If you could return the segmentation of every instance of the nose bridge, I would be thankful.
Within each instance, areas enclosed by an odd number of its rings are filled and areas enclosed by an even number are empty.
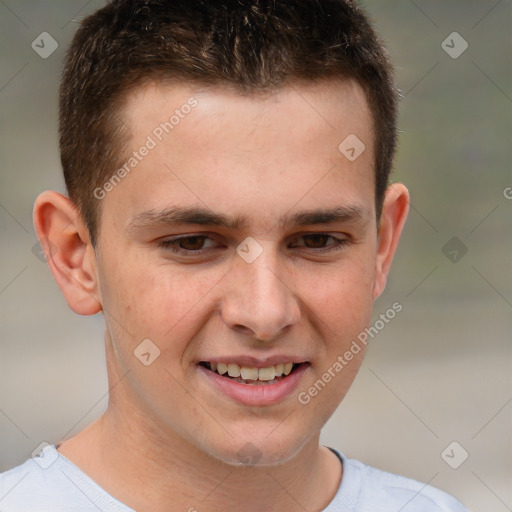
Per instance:
[[[243,331],[262,340],[268,340],[274,338],[286,327],[298,321],[300,315],[297,299],[294,293],[287,285],[284,276],[280,275],[281,269],[278,254],[268,244],[254,261],[249,262],[241,258],[236,262],[232,270],[229,290],[225,297],[222,312],[223,319],[231,328]]]
[[[280,276],[279,264],[278,260],[270,255],[266,258],[262,255],[261,260],[253,262],[252,266],[247,266],[243,271],[248,273],[254,293],[252,296],[254,302],[263,308],[270,301],[276,304],[287,301],[287,295],[291,290],[285,286],[282,275]]]

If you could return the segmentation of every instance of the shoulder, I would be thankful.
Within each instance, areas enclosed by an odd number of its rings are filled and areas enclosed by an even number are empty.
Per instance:
[[[452,496],[441,490],[424,483],[405,477],[371,467],[357,460],[349,459],[337,452],[342,459],[344,467],[344,471],[340,491],[344,490],[346,494],[352,496],[353,504],[353,510],[359,512],[373,511],[378,510],[383,512],[399,510],[403,512],[468,512],[466,508]]]
[[[71,510],[84,511],[101,510],[105,512],[127,512],[131,510],[110,496],[86,475],[59,453],[53,445],[47,445],[37,457],[30,458],[20,465],[0,474],[0,512],[67,512]]]
[[[0,474],[0,503],[2,512],[16,512],[33,508],[38,511],[43,509],[38,504],[43,503],[48,500],[49,487],[42,469],[35,463],[33,459],[29,459],[22,464],[18,466]]]
[[[354,469],[360,471],[363,477],[362,494],[367,494],[364,500],[371,504],[386,503],[395,503],[405,512],[467,512],[466,508],[452,496],[441,490],[416,480],[377,469],[366,465],[358,461],[351,460],[350,463]]]

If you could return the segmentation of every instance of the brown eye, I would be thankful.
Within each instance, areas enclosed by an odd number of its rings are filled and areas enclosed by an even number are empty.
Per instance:
[[[158,245],[162,248],[169,251],[183,255],[195,255],[205,251],[212,250],[217,246],[216,242],[208,236],[204,235],[192,235],[188,236],[185,236],[173,238],[174,239],[161,240]]]
[[[303,236],[304,246],[310,248],[321,248],[326,246],[329,238],[333,238],[329,235],[325,234],[318,233],[320,234],[315,234],[307,235]]]
[[[177,245],[181,248],[185,250],[198,250],[202,249],[205,241],[206,237],[202,236],[189,236],[191,237],[186,237],[179,239]]]
[[[325,233],[309,233],[301,235],[294,243],[293,247],[303,250],[310,250],[309,252],[313,254],[326,254],[343,248],[350,245],[350,240],[345,237],[341,238]]]

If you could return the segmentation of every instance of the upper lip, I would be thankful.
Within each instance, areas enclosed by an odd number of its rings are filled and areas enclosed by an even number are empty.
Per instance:
[[[234,364],[238,364],[240,366],[262,368],[288,363],[298,363],[309,362],[306,358],[294,355],[277,355],[265,358],[259,358],[247,355],[241,355],[237,356],[213,356],[215,357],[201,359],[199,362]]]

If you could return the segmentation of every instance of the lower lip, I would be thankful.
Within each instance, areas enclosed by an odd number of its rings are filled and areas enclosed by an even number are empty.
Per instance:
[[[302,363],[292,374],[273,384],[263,384],[257,385],[245,384],[234,381],[229,378],[220,376],[218,373],[211,371],[200,365],[197,367],[200,373],[206,377],[214,385],[221,391],[228,396],[245,405],[258,406],[264,406],[278,403],[291,395],[298,385],[299,381],[309,368],[309,363]]]

